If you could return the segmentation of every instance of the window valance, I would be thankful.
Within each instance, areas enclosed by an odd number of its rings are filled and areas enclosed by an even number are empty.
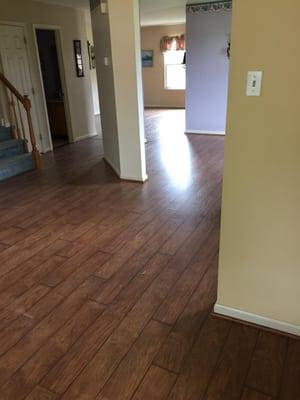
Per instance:
[[[179,36],[165,36],[161,39],[160,44],[160,46],[161,52],[165,52],[171,50],[185,50],[186,47],[185,42],[185,35],[183,34]]]

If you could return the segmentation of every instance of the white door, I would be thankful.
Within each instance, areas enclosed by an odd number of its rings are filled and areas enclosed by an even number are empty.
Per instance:
[[[22,95],[28,95],[31,101],[32,107],[32,111],[31,109],[33,124],[38,148],[41,150],[40,139],[40,135],[33,95],[33,88],[30,75],[29,64],[25,40],[24,29],[21,27],[16,26],[0,25],[0,55],[3,72],[5,76],[16,88]],[[23,117],[25,134],[30,149],[30,141],[27,123],[27,119]]]

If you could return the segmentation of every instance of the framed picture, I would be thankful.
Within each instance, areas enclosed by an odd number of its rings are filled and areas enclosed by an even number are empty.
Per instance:
[[[82,54],[81,41],[79,40],[74,40],[73,43],[74,47],[75,61],[77,77],[84,77],[83,60]]]
[[[94,47],[89,41],[87,42],[89,58],[89,63],[90,69],[94,69],[96,68],[95,57]]]
[[[153,50],[142,50],[142,67],[153,67]]]

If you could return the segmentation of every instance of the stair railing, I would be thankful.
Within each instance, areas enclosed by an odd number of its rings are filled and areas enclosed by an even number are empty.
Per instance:
[[[0,71],[0,80],[3,84],[7,90],[9,107],[10,122],[13,129],[13,133],[16,139],[26,140],[25,132],[25,128],[21,106],[22,106],[25,112],[32,151],[36,169],[41,169],[41,159],[39,151],[37,148],[31,113],[31,101],[27,95],[21,95],[19,91],[10,83],[4,75]]]

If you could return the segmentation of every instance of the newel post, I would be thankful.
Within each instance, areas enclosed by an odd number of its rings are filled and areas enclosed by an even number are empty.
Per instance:
[[[28,125],[29,129],[31,143],[32,147],[32,151],[36,168],[39,169],[41,168],[41,161],[40,154],[38,150],[36,145],[36,141],[31,115],[31,102],[27,95],[25,95],[24,98],[23,103],[27,116]]]

